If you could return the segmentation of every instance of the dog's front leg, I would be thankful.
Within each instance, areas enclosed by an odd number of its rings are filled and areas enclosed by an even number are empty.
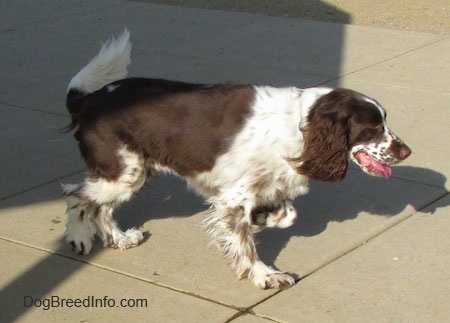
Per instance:
[[[257,232],[265,228],[286,228],[292,226],[296,222],[297,216],[297,212],[293,205],[292,200],[284,200],[278,204],[274,204],[255,207],[252,211],[252,217],[253,231]]]
[[[251,212],[252,208],[248,208],[240,206],[232,208],[216,206],[212,208],[210,217],[204,221],[208,231],[214,238],[213,242],[219,249],[235,270],[238,277],[251,279],[255,285],[264,289],[271,288],[286,288],[295,284],[294,278],[289,274],[278,271],[264,264],[259,258],[255,245],[252,224]]]

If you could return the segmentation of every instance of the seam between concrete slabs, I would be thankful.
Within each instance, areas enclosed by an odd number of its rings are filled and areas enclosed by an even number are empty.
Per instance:
[[[49,250],[48,249],[26,243],[12,239],[4,237],[0,237],[0,240],[6,241],[12,243],[25,247],[37,250],[42,251],[50,255],[56,256],[74,261],[93,267],[123,276],[159,287],[178,293],[193,297],[231,309],[240,312],[246,309],[246,308],[237,307],[232,305],[220,302],[216,300],[212,299],[190,292],[170,286],[157,282],[152,281],[138,276],[131,275],[123,271],[117,270],[104,266],[67,255]]]
[[[424,44],[412,49],[407,50],[404,52],[400,53],[388,58],[382,60],[375,63],[370,64],[364,67],[351,71],[317,84],[316,86],[324,85],[324,84],[338,80],[356,73],[382,64],[403,56],[425,48],[444,41],[450,38],[450,37],[446,36],[436,40],[429,42],[431,43]]]
[[[417,213],[435,203],[436,203],[450,195],[450,192],[445,192],[444,194],[434,199],[417,210],[393,223],[389,226],[383,229],[369,237],[359,244],[342,253],[342,254],[331,259],[304,276],[300,279],[296,281],[296,285],[304,279],[316,273],[323,269],[329,265],[351,253],[390,230],[399,224],[409,219]],[[263,303],[279,294],[283,292],[283,290],[279,290],[273,294],[268,296],[262,300],[250,306],[244,311],[242,311],[242,315],[248,313],[253,314],[253,308]],[[265,319],[273,320],[273,318],[258,315],[254,314]]]

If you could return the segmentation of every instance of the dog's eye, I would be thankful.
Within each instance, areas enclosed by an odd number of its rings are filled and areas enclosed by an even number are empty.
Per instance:
[[[383,124],[382,123],[378,124],[372,124],[367,126],[371,129],[378,130],[382,130],[383,128]]]

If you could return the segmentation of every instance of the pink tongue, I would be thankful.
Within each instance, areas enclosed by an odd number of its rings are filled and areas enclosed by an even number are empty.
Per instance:
[[[387,178],[391,177],[392,173],[392,169],[390,166],[384,165],[380,163],[373,159],[371,159],[371,164],[373,168],[383,173],[384,177]]]
[[[358,153],[359,160],[362,165],[366,167],[370,167],[382,173],[385,178],[389,178],[392,174],[392,168],[389,166],[381,164],[366,153],[362,152]]]

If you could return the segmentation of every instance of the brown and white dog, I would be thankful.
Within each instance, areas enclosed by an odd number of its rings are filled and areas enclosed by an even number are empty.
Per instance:
[[[346,89],[255,86],[230,84],[208,85],[141,78],[125,78],[130,57],[129,31],[125,30],[117,39],[112,39],[103,46],[98,55],[70,81],[67,96],[67,106],[72,116],[71,129],[76,129],[75,135],[88,169],[88,175],[80,184],[68,184],[63,187],[68,206],[67,240],[76,252],[86,255],[91,251],[94,234],[98,234],[107,246],[122,249],[137,246],[143,239],[142,233],[136,229],[121,231],[112,217],[114,208],[131,198],[156,171],[168,171],[184,178],[191,187],[204,196],[211,205],[209,216],[204,223],[214,242],[241,278],[246,277],[261,288],[284,288],[295,284],[294,276],[273,269],[260,261],[255,247],[254,232],[265,227],[285,228],[294,224],[297,214],[292,202],[296,196],[307,193],[309,179],[334,182],[342,179],[346,174],[349,158],[365,172],[374,176],[391,177],[391,166],[407,158],[412,151],[387,127],[385,111],[378,102],[362,94]]]

